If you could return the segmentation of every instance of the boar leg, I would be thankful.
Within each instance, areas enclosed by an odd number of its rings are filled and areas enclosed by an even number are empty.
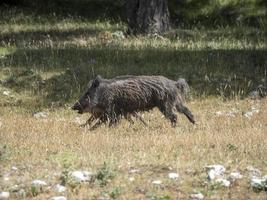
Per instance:
[[[96,121],[90,128],[89,130],[91,131],[96,129],[98,126],[99,128],[99,126],[102,122],[100,118],[98,118],[94,121]]]
[[[100,126],[102,123],[106,123],[108,122],[109,124],[109,119],[106,114],[102,113],[104,114],[98,115],[96,118],[94,115],[94,122],[95,120],[94,124],[90,127],[90,130],[93,130]]]
[[[146,126],[147,126],[147,123],[144,121],[143,117],[136,112],[132,112],[134,113],[129,114],[131,113],[124,114],[124,118],[128,120],[130,123],[134,124],[134,119],[133,121],[132,116],[138,119]]]
[[[96,119],[95,116],[91,115],[89,119],[88,119],[86,123],[88,123],[90,126],[95,119]]]
[[[83,124],[79,126],[84,127],[88,124],[90,126],[94,121],[95,120],[101,117],[100,115],[93,115],[93,113],[90,117],[84,124]]]
[[[135,117],[141,121],[145,126],[148,126],[146,122],[144,121],[143,117],[136,112],[134,112],[133,115]]]
[[[166,118],[170,120],[173,127],[175,127],[177,122],[177,116],[173,111],[173,106],[172,106],[168,103],[167,103],[163,104],[163,105],[159,107],[160,111],[163,113]]]
[[[130,114],[125,114],[124,117],[126,119],[131,123],[134,124],[134,122]]]
[[[180,104],[176,104],[176,108],[178,112],[183,113],[188,119],[191,123],[195,124],[195,120],[193,115],[190,110],[186,107],[179,103]]]
[[[95,119],[95,118],[92,114],[89,119],[83,124],[80,125],[80,127],[85,127],[88,123],[88,125],[92,125],[91,124]]]
[[[105,114],[108,122],[109,124],[109,126],[111,126],[117,123],[118,121],[118,119],[115,112],[113,107],[110,106],[107,110]]]

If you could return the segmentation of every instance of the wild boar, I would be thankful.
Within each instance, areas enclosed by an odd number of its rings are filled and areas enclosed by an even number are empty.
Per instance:
[[[177,121],[177,117],[173,110],[176,110],[186,115],[190,122],[195,123],[194,117],[188,108],[183,105],[184,102],[183,97],[185,90],[186,82],[180,81],[174,81],[162,76],[123,76],[112,79],[105,79],[100,76],[96,76],[94,80],[90,82],[88,90],[73,107],[74,110],[78,110],[78,113],[89,112],[94,113],[94,109],[101,110],[104,121],[108,120],[111,125],[117,122],[120,118],[120,116],[125,116],[135,114],[140,111],[148,111],[156,107],[163,113],[166,118],[170,120],[173,126],[175,126]]]
[[[107,123],[109,122],[109,118],[108,117],[105,113],[103,109],[97,106],[91,107],[89,105],[89,101],[87,93],[87,91],[72,107],[73,110],[77,110],[79,114],[87,113],[87,112],[91,113],[91,114],[90,118],[86,121],[87,122],[81,126],[84,126],[89,125],[91,130],[96,128],[96,127],[102,123]],[[134,123],[132,116],[138,119],[146,126],[147,126],[147,124],[144,120],[143,117],[136,112],[134,112],[132,113],[117,114],[116,116],[116,120],[118,121],[123,117],[129,121],[129,122]],[[121,80],[126,79],[132,77],[131,75],[126,75],[122,76],[118,76],[112,79],[113,80]],[[92,80],[91,80],[88,85],[88,88],[90,88],[92,84]]]

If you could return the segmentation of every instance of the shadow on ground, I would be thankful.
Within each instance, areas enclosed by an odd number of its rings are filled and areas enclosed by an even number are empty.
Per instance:
[[[19,69],[32,70],[38,73],[51,73],[56,71],[61,73],[42,81],[42,93],[48,102],[55,101],[65,101],[77,98],[85,88],[89,80],[97,74],[101,74],[104,77],[108,78],[123,74],[144,75],[163,75],[175,80],[180,77],[185,77],[188,81],[196,95],[221,95],[225,97],[232,97],[238,95],[245,96],[259,85],[262,84],[266,86],[267,62],[267,50],[199,50],[195,51],[185,50],[184,51],[147,49],[143,50],[122,50],[108,47],[100,49],[73,48],[63,49],[20,49],[11,54],[6,56],[0,60],[1,68],[8,68],[10,71]]]
[[[102,30],[98,29],[96,27],[92,28],[75,28],[62,31],[57,29],[53,30],[52,28],[49,30],[38,30],[28,31],[30,30],[10,33],[2,33],[0,36],[1,43],[8,43],[9,45],[22,46],[28,46],[33,44],[31,43],[35,43],[41,45],[43,44],[45,40],[49,40],[55,44],[76,38],[81,38],[81,37],[85,38],[90,36],[91,37],[96,35],[102,31]]]

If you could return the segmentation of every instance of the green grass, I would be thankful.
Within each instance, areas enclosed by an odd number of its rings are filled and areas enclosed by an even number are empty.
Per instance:
[[[62,105],[68,100],[72,101],[82,93],[89,80],[97,73],[107,78],[123,74],[161,74],[173,79],[180,77],[185,77],[191,85],[193,93],[198,96],[215,95],[222,95],[230,97],[246,95],[261,83],[261,79],[266,79],[266,33],[263,29],[247,27],[232,27],[228,26],[215,29],[209,28],[175,29],[163,36],[135,37],[122,38],[118,33],[127,29],[122,22],[112,23],[108,21],[94,21],[75,16],[39,15],[18,8],[7,10],[1,10],[5,18],[1,19],[0,41],[0,71],[2,84],[11,78],[17,78],[25,83],[22,92],[27,91],[38,97],[43,105],[56,101]],[[20,72],[32,70],[38,76],[43,77],[43,81],[32,84],[26,84],[28,77],[19,77]],[[5,84],[4,87],[8,87],[12,90],[19,91],[11,85]]]
[[[246,25],[262,27],[266,24],[266,12],[267,8],[264,0],[196,0],[192,1],[183,1],[179,2],[175,1],[169,1],[170,9],[174,19],[178,18],[179,20],[177,24],[182,23],[182,25],[187,26],[203,25],[217,27],[228,25],[237,26],[242,26]]]

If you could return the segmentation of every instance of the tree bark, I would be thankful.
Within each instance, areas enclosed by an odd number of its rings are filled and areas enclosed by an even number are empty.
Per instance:
[[[160,34],[165,32],[169,30],[170,29],[170,25],[168,5],[167,0],[126,0],[125,5],[126,18],[128,25],[128,33],[131,34],[151,34],[156,33]]]

